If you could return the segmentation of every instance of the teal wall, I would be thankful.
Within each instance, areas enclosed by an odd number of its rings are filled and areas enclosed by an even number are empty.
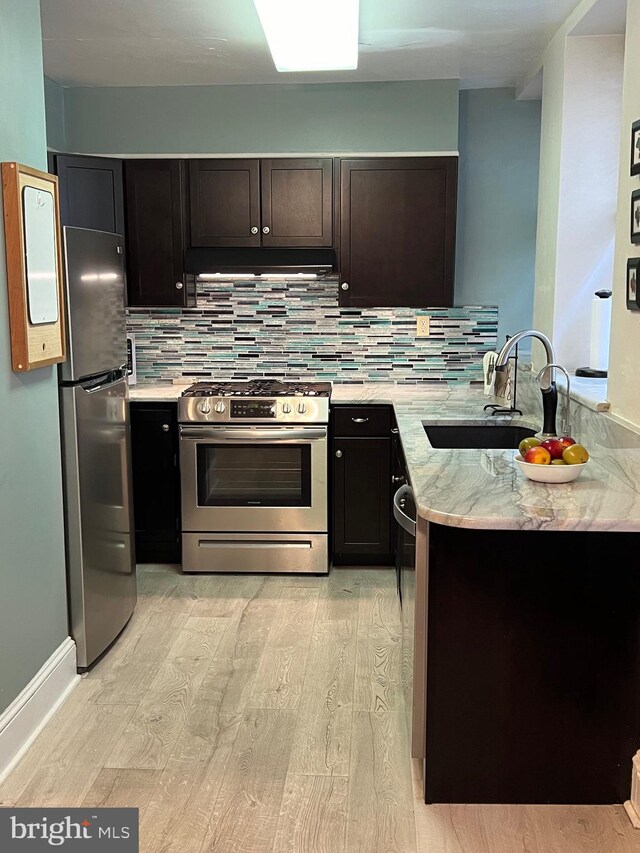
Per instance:
[[[128,88],[65,88],[61,111],[60,88],[48,90],[47,108],[53,133],[60,138],[60,114],[64,115],[68,151],[119,155],[144,154],[362,152],[460,151],[458,229],[455,300],[457,305],[498,305],[500,309],[499,339],[532,323],[540,134],[540,101],[515,101],[513,89],[458,90],[457,81],[414,81],[362,84]],[[49,146],[58,147],[50,135]]]
[[[540,101],[516,101],[510,88],[460,91],[458,225],[455,298],[458,305],[489,304],[499,305],[499,341],[504,341],[504,336],[532,326],[533,309],[541,110]]]
[[[50,78],[44,77],[46,113],[46,134],[48,147],[57,151],[66,151],[67,147],[64,108],[64,88]]]
[[[458,81],[413,81],[351,84],[87,88],[65,88],[64,106],[69,150],[79,153],[127,154],[272,153],[457,150],[458,126]]]
[[[11,372],[4,239],[0,230],[0,713],[16,697],[68,634],[67,620],[59,427],[56,370],[48,367],[21,376]],[[0,0],[0,161],[16,161],[46,170],[45,116],[39,0]]]

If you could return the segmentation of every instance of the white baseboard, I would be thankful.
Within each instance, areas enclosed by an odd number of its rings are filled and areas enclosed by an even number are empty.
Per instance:
[[[55,651],[32,680],[0,716],[0,783],[4,780],[17,764],[49,720],[79,683],[80,677],[77,672],[76,644],[69,636]]]
[[[635,829],[640,829],[640,815],[636,811],[630,800],[626,800],[623,805],[626,813],[630,821]]]
[[[632,763],[632,779],[630,800],[624,802],[624,807],[631,822],[636,829],[640,829],[640,751],[638,751],[634,757]]]

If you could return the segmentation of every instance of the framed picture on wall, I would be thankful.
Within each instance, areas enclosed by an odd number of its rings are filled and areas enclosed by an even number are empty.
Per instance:
[[[630,234],[632,243],[636,244],[640,244],[640,190],[637,190],[632,193],[631,200],[631,229]]]
[[[60,221],[57,177],[14,162],[3,162],[1,166],[6,255],[7,283],[9,310],[12,368],[15,372],[23,372],[63,362],[66,357],[64,318],[65,311]]]
[[[640,175],[640,120],[633,123],[632,128],[631,162],[631,175]]]
[[[640,258],[632,258],[627,261],[627,280],[626,284],[627,296],[627,308],[631,310],[640,310]]]

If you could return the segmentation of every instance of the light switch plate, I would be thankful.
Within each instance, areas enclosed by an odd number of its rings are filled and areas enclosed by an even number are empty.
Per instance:
[[[429,337],[430,335],[430,317],[425,315],[418,315],[416,318],[416,337],[420,338]]]

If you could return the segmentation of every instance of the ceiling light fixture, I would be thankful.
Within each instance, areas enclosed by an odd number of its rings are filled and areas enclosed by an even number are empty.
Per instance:
[[[358,34],[359,0],[253,0],[255,5],[277,70],[281,72],[295,72],[357,69],[358,64]]]

